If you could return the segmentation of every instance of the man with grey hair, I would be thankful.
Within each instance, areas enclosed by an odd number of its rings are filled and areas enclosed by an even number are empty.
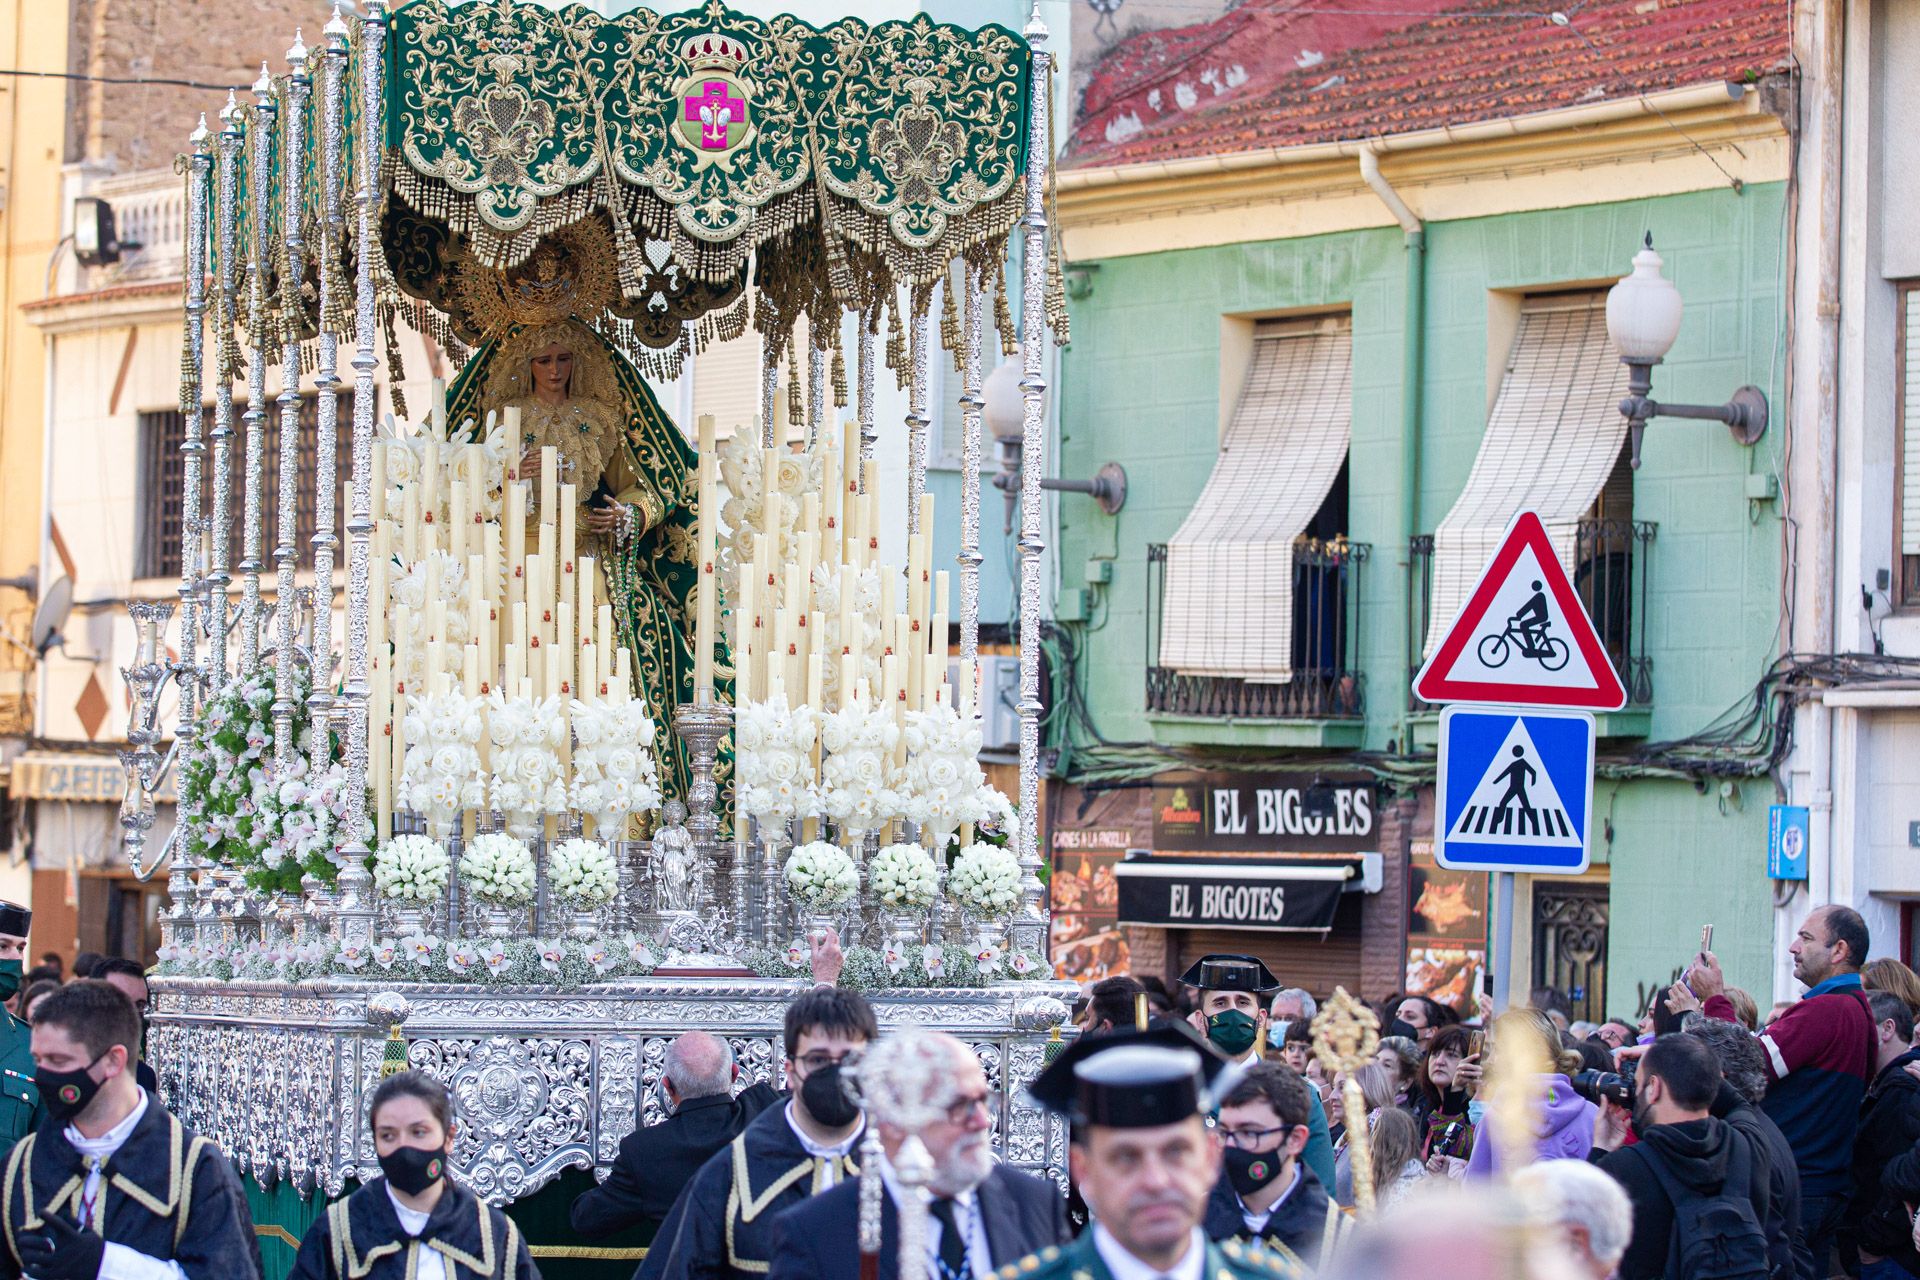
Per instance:
[[[859,1272],[858,1218],[862,1183],[876,1176],[883,1185],[878,1275],[883,1280],[898,1276],[900,1206],[908,1195],[895,1166],[909,1137],[917,1138],[931,1164],[930,1203],[926,1225],[926,1275],[945,1280],[980,1280],[1038,1250],[1067,1240],[1063,1198],[1052,1182],[1001,1166],[994,1158],[990,1135],[1000,1105],[975,1054],[961,1041],[942,1033],[907,1028],[880,1041],[858,1065],[858,1087],[881,1152],[863,1160],[862,1177],[802,1201],[776,1219],[769,1280],[842,1280]]]
[[[1298,1020],[1310,1023],[1317,1013],[1318,1007],[1314,997],[1302,988],[1290,987],[1281,990],[1274,995],[1270,1005],[1270,1024],[1277,1026],[1283,1022]],[[1275,1043],[1281,1038],[1276,1036]]]
[[[704,1031],[687,1031],[668,1047],[655,1089],[666,1118],[656,1125],[641,1125],[623,1139],[607,1180],[576,1198],[570,1208],[571,1226],[582,1238],[603,1239],[633,1228],[658,1229],[680,1192],[709,1157],[732,1141],[754,1117],[779,1097],[766,1082],[753,1084],[735,1097],[732,1092],[739,1069],[727,1040]]]
[[[1626,1193],[1613,1178],[1585,1161],[1569,1159],[1538,1161],[1513,1175],[1513,1188],[1535,1219],[1553,1227],[1580,1268],[1595,1280],[1607,1280],[1615,1274],[1633,1233],[1632,1205]]]
[[[1755,1185],[1765,1184],[1769,1189],[1768,1207],[1760,1224],[1767,1237],[1772,1274],[1778,1280],[1795,1275],[1805,1247],[1800,1217],[1801,1182],[1791,1146],[1775,1122],[1758,1106],[1767,1089],[1765,1054],[1757,1038],[1741,1025],[1690,1013],[1683,1024],[1686,1033],[1705,1040],[1719,1063],[1723,1079],[1709,1112],[1745,1136],[1753,1156],[1750,1173]]]

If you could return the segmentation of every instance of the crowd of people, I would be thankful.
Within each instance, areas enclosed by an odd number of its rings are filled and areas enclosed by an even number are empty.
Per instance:
[[[884,1027],[867,999],[836,985],[842,958],[832,934],[814,939],[814,984],[786,1010],[781,1084],[745,1081],[727,1037],[689,1030],[669,1047],[654,1097],[665,1118],[626,1135],[607,1178],[572,1204],[571,1229],[583,1241],[650,1233],[636,1280],[893,1280],[907,1222],[922,1223],[928,1280],[1104,1275],[1114,1280],[1217,1280],[1270,1275],[1480,1277],[1511,1247],[1517,1274],[1693,1280],[1889,1280],[1920,1275],[1915,1206],[1920,1204],[1920,976],[1895,959],[1875,959],[1858,913],[1830,905],[1809,914],[1790,949],[1804,996],[1761,1013],[1704,947],[1634,1021],[1571,1022],[1553,991],[1506,1010],[1459,1011],[1414,994],[1374,1005],[1381,1032],[1372,1060],[1330,1073],[1314,1047],[1315,995],[1281,983],[1256,956],[1208,955],[1172,984],[1121,975],[1094,984],[1075,1011],[1076,1029],[1029,1088],[1034,1102],[1068,1120],[1069,1188],[998,1162],[991,1137],[1002,1102],[980,1059],[964,1041],[925,1029]],[[243,1185],[218,1149],[171,1116],[142,1075],[146,984],[137,966],[86,957],[88,973],[38,989],[21,970],[30,914],[0,902],[0,996],[12,1002],[0,1033],[28,1036],[26,1070],[0,1056],[0,1087],[20,1112],[0,1173],[0,1280],[226,1280],[263,1274]],[[296,1280],[519,1280],[539,1272],[514,1218],[465,1192],[452,1174],[460,1121],[446,1089],[429,1075],[403,1070],[370,1092],[366,1120],[381,1173],[321,1212],[297,1250]],[[1381,1216],[1358,1230],[1350,1210],[1369,1202]]]

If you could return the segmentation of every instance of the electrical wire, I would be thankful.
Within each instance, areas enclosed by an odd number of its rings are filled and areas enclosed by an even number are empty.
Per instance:
[[[244,86],[159,77],[122,77],[91,75],[79,73],[0,68],[0,77],[53,79],[74,82],[129,86],[150,86],[173,87],[213,91],[240,91]]]

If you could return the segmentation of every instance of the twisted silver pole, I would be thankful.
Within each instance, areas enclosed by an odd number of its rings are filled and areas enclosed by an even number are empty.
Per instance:
[[[1032,51],[1028,160],[1022,261],[1023,443],[1021,478],[1019,697],[1020,830],[1021,904],[1011,930],[1015,947],[1037,950],[1043,944],[1046,926],[1040,904],[1043,892],[1037,874],[1040,865],[1038,833],[1039,771],[1041,557],[1045,547],[1043,478],[1046,471],[1044,347],[1047,339],[1044,297],[1047,258],[1045,192],[1048,166],[1050,55],[1045,49],[1049,31],[1040,19],[1037,0],[1024,33]]]
[[[296,666],[295,657],[295,601],[298,560],[297,525],[301,359],[301,285],[304,274],[302,225],[305,168],[304,125],[311,82],[307,72],[308,52],[298,34],[286,57],[289,62],[280,167],[282,196],[282,255],[279,302],[282,345],[281,389],[277,401],[279,412],[276,543],[276,647],[274,719],[274,768],[277,774],[291,763],[297,747],[294,732]]]
[[[347,842],[343,845],[336,919],[341,943],[371,946],[375,911],[370,898],[371,878],[364,865],[370,852],[364,838],[368,768],[369,575],[370,541],[374,526],[371,486],[372,450],[376,408],[376,293],[373,269],[381,167],[382,59],[387,22],[386,0],[367,0],[365,18],[361,21],[360,150],[357,156],[356,233],[355,352],[350,363],[355,372],[351,507],[347,528],[349,539],[346,706],[348,783]]]
[[[268,317],[266,248],[271,236],[270,180],[272,146],[277,108],[271,77],[265,64],[253,88],[256,97],[251,132],[251,159],[249,190],[251,232],[247,265],[250,333],[249,396],[246,414],[243,526],[240,675],[249,675],[260,666],[260,573],[262,569],[264,437]]]
[[[860,315],[857,349],[857,378],[856,401],[860,435],[859,456],[863,463],[872,460],[877,437],[875,418],[875,336],[872,330],[879,318],[879,305],[875,303]],[[860,492],[865,493],[864,473],[860,479]]]
[[[929,410],[931,294],[929,287],[924,302],[916,298],[909,328],[911,379],[908,412],[905,419],[908,430],[908,472],[907,531],[909,535],[922,532],[920,525],[921,498],[925,491],[930,420]]]
[[[985,271],[972,263],[962,263],[966,287],[963,319],[962,392],[959,398],[963,431],[963,452],[961,482],[961,550],[956,558],[960,573],[960,658],[965,690],[965,708],[979,714],[978,649],[981,549],[980,471],[982,463],[982,348],[985,302]]]
[[[210,562],[207,580],[208,663],[211,677],[210,694],[219,694],[228,677],[227,646],[230,618],[230,560],[233,403],[231,374],[226,357],[234,338],[237,308],[236,283],[238,160],[243,145],[242,112],[232,92],[220,113],[221,129],[216,142],[216,180],[214,222],[218,239],[215,285],[215,318],[216,352],[214,377],[214,423],[211,433],[213,468],[210,525]]]
[[[199,668],[198,624],[202,608],[202,557],[205,523],[202,510],[205,336],[208,178],[211,170],[210,134],[204,114],[190,138],[184,262],[187,357],[183,363],[180,405],[183,418],[180,575],[180,636],[176,668],[180,690],[176,741],[185,744],[193,732],[203,674]]]
[[[808,428],[808,448],[812,449],[818,444],[826,427],[827,349],[823,346],[813,342],[810,346],[808,369],[808,408],[807,412]]]
[[[335,590],[335,512],[340,490],[337,468],[339,402],[338,337],[335,326],[334,270],[345,224],[341,188],[344,141],[344,94],[349,32],[337,5],[324,30],[320,156],[322,191],[318,287],[317,450],[315,473],[316,522],[312,540],[315,588],[311,654],[312,685],[308,700],[312,730],[310,761],[316,773],[329,764],[332,693],[332,630]]]
[[[772,449],[781,438],[782,428],[776,421],[776,406],[779,376],[778,354],[768,346],[763,346],[761,380],[761,399],[762,413],[761,448]]]

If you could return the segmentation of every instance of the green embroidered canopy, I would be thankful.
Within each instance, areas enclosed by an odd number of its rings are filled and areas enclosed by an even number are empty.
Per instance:
[[[478,261],[498,270],[525,263],[543,238],[597,216],[611,226],[623,295],[632,300],[644,289],[646,241],[667,242],[682,269],[710,284],[739,279],[749,253],[779,241],[799,243],[820,289],[846,306],[894,284],[926,284],[970,249],[1000,248],[1022,213],[1031,53],[1019,36],[997,25],[971,31],[918,17],[869,25],[849,18],[819,29],[787,15],[763,21],[712,1],[697,11],[661,15],[640,8],[611,19],[577,6],[555,11],[509,0],[416,0],[395,12],[388,44],[386,141],[391,189],[422,220],[442,225]]]

